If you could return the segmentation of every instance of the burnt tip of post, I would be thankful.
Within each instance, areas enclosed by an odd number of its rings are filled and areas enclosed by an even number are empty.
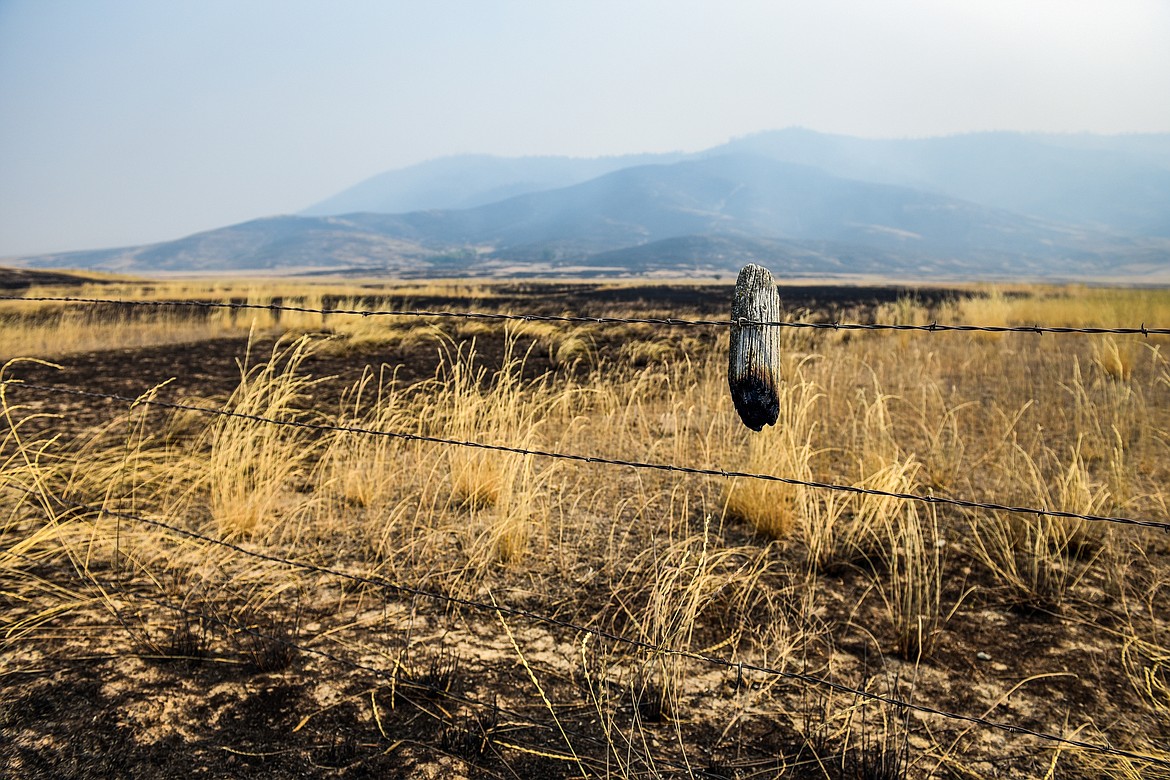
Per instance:
[[[779,414],[779,401],[776,390],[776,383],[771,376],[763,376],[754,372],[750,372],[739,376],[731,381],[731,392],[734,405],[741,419],[746,426],[754,431],[761,431],[765,425],[775,425]]]

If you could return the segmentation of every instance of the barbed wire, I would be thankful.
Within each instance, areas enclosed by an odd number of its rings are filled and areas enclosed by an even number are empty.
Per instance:
[[[104,393],[54,385],[44,385],[16,380],[5,380],[5,386],[75,396],[119,401],[133,405],[144,405],[316,431],[376,436],[401,440],[461,447],[584,463],[724,478],[761,480],[815,489],[919,502],[933,505],[1032,515],[1036,516],[1110,523],[1170,531],[1170,522],[1139,519],[1121,516],[1089,514],[1038,507],[1027,507],[925,494],[882,490],[853,485],[799,479],[767,474],[629,460],[520,447],[398,431],[387,431],[354,426],[293,420],[283,420],[245,413],[149,398],[142,395],[136,398],[118,394]]]
[[[968,723],[1012,734],[1028,736],[1095,752],[1149,762],[1170,767],[1170,760],[1091,742],[1064,737],[1018,725],[945,710],[850,686],[804,672],[793,671],[742,661],[734,661],[706,653],[676,649],[644,640],[625,636],[594,626],[583,626],[567,620],[521,608],[475,600],[393,582],[384,578],[350,573],[305,561],[292,560],[247,548],[230,541],[209,536],[159,520],[132,513],[77,501],[61,496],[50,496],[54,501],[77,510],[143,523],[254,558],[319,574],[337,577],[357,583],[467,609],[530,620],[584,634],[658,655],[674,656],[734,670],[741,675],[745,671],[772,676],[826,688],[835,692],[908,710]],[[7,482],[0,482],[1,487],[41,498],[42,492]]]
[[[527,313],[523,314],[490,312],[413,309],[370,310],[297,306],[273,303],[265,304],[241,302],[162,299],[153,301],[63,296],[41,296],[33,297],[0,295],[0,300],[16,301],[76,303],[153,307],[185,307],[209,309],[254,310],[281,312],[370,317],[454,318],[458,319],[561,323],[570,324],[641,324],[668,327],[708,326],[713,327],[748,326],[843,331],[912,331],[933,333],[958,332],[1069,334],[1170,335],[1170,328],[1148,327],[1143,323],[1138,327],[1083,327],[1036,325],[1002,326],[931,323],[927,324],[863,323],[754,320],[745,318],[733,319],[702,319],[561,315]]]

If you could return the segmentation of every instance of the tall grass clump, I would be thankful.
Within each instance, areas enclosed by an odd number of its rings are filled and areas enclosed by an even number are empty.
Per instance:
[[[798,373],[793,381],[786,383],[779,391],[780,410],[776,426],[750,436],[747,446],[747,456],[740,470],[802,481],[812,480],[813,439],[815,424],[813,412],[819,396],[817,389],[810,383],[803,381]],[[755,479],[734,479],[727,483],[724,495],[725,514],[729,518],[746,522],[762,535],[775,539],[783,539],[789,536],[806,510],[811,497],[808,488],[801,485]]]
[[[1095,341],[1093,346],[1094,362],[1106,376],[1115,381],[1122,382],[1129,382],[1132,378],[1135,364],[1139,358],[1141,346],[1132,340],[1120,341],[1115,338],[1107,337],[1099,341]]]
[[[883,392],[875,377],[872,392],[860,389],[850,404],[847,424],[850,430],[833,453],[841,463],[851,465],[857,479],[847,483],[861,492],[846,494],[819,491],[814,495],[802,529],[810,568],[815,571],[831,570],[843,565],[879,560],[905,502],[892,496],[874,493],[911,493],[915,491],[921,466],[913,456],[902,452],[895,435],[889,406],[892,398]]]
[[[1105,534],[1102,524],[1084,519],[997,513],[992,516],[979,516],[972,526],[976,553],[1019,603],[1039,608],[1058,608],[1103,550]],[[1103,514],[1112,503],[1108,488],[1090,480],[1078,443],[1065,467],[1050,450],[1038,460],[1017,443],[1006,467],[1016,483],[1017,503],[1031,503],[1048,509],[1079,514]]]
[[[379,510],[402,496],[402,488],[409,483],[404,474],[412,465],[404,456],[405,444],[402,438],[382,435],[360,435],[339,431],[331,439],[317,467],[315,481],[340,498],[344,506],[364,508],[373,511]],[[343,396],[337,420],[338,426],[357,428],[392,434],[409,434],[418,432],[416,418],[394,375],[384,367],[376,373],[368,367],[359,379]]]
[[[888,572],[877,576],[878,590],[885,605],[894,631],[894,652],[903,658],[916,662],[933,657],[947,620],[957,608],[957,604],[945,615],[943,609],[944,541],[940,533],[936,508],[932,505],[921,510],[917,504],[904,503],[900,512],[886,518],[886,530],[888,537]]]
[[[305,402],[311,389],[320,382],[299,371],[312,346],[305,336],[290,343],[278,343],[267,360],[250,368],[245,361],[240,363],[240,383],[223,408],[229,415],[216,416],[198,440],[188,468],[198,476],[192,481],[201,495],[205,490],[210,512],[220,532],[228,537],[270,531],[300,501],[293,492],[294,481],[307,473],[318,442],[306,429],[258,421],[253,416],[292,422],[306,420]]]
[[[967,451],[971,444],[971,431],[967,421],[977,410],[979,404],[972,402],[954,401],[948,397],[939,382],[932,377],[923,379],[916,395],[917,404],[913,408],[919,418],[916,422],[920,445],[919,456],[922,462],[922,478],[927,487],[934,490],[953,490],[960,486],[972,463]]]
[[[485,367],[476,368],[475,342],[448,345],[430,414],[442,436],[475,443],[530,449],[537,445],[542,413],[552,395],[545,379],[527,383],[521,377],[526,356],[515,355],[515,337],[508,333],[500,369],[489,375]],[[527,550],[537,513],[538,478],[532,456],[472,447],[448,447],[445,456],[449,471],[451,503],[469,514],[471,559],[480,565],[493,559],[503,562],[515,561]]]
[[[664,551],[649,551],[635,562],[639,569],[648,569],[653,578],[645,608],[636,616],[639,635],[652,645],[684,650],[689,649],[699,616],[718,583],[713,576],[709,534],[710,518],[706,518],[701,537],[681,540]],[[680,714],[684,670],[682,659],[671,653],[654,653],[646,660],[650,667],[641,669],[632,679],[635,702],[652,697],[656,716],[669,718]]]

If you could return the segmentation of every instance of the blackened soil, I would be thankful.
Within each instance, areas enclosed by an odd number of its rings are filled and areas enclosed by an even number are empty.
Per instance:
[[[246,338],[224,338],[191,343],[66,355],[54,361],[61,368],[26,362],[10,368],[7,377],[35,384],[59,384],[101,393],[136,396],[167,381],[167,397],[224,397],[238,385],[242,369],[268,359],[275,345],[273,339],[262,339],[250,345]],[[683,318],[725,318],[728,314],[733,287],[726,285],[605,287],[582,284],[516,284],[497,287],[488,308],[501,311],[588,316],[639,316],[640,312]],[[424,341],[402,346],[356,348],[349,351],[318,350],[303,363],[303,372],[326,380],[320,396],[336,398],[340,389],[352,386],[367,370],[392,372],[406,385],[434,377],[442,358],[437,343]],[[964,294],[952,289],[866,286],[806,286],[783,288],[785,307],[816,312],[813,318],[825,321],[839,318],[843,310],[863,321],[877,306],[911,294],[930,305]],[[530,379],[554,368],[548,349],[533,348],[533,339],[520,337],[512,348],[514,357],[524,356],[523,375]],[[502,330],[476,337],[476,365],[491,372],[501,364],[505,348]],[[485,309],[485,302],[459,297],[420,297],[406,303],[410,309],[469,311]],[[599,358],[615,356],[627,337],[600,325],[587,331],[589,340]],[[112,402],[56,396],[47,409],[79,414],[78,423],[94,422],[86,412]],[[713,339],[719,336],[719,328],[701,325],[696,332]],[[447,329],[459,323],[458,319],[426,320]],[[0,280],[25,278],[22,271],[5,271]],[[141,314],[151,307],[134,307],[131,312]],[[339,304],[326,299],[324,308]]]
[[[678,318],[689,313],[723,317],[729,314],[734,284],[684,285],[643,285],[617,286],[598,284],[517,283],[492,286],[491,305],[500,309],[545,314],[571,313],[583,316],[605,316],[617,309],[636,317],[639,308],[673,311]],[[971,292],[952,288],[869,285],[782,285],[779,289],[782,306],[790,310],[807,310],[823,317],[842,311],[865,311],[909,297],[932,307],[946,301],[972,296]],[[476,308],[477,299],[455,296],[413,296],[408,299],[411,307],[421,309],[443,309]],[[337,301],[325,300],[325,307],[335,305]]]
[[[124,280],[115,280],[99,278],[88,278],[82,275],[52,271],[44,271],[28,269],[8,268],[0,267],[0,292],[7,294],[19,294],[33,285],[72,286],[90,283],[111,283],[115,281],[124,282]]]
[[[249,343],[246,338],[226,338],[189,343],[68,355],[57,359],[55,365],[22,361],[9,368],[6,378],[25,383],[10,385],[10,402],[25,405],[35,400],[35,411],[65,415],[60,419],[43,421],[59,430],[74,431],[100,424],[127,406],[124,400],[61,393],[47,387],[60,387],[133,399],[166,382],[158,396],[159,400],[207,406],[225,400],[239,384],[242,375],[251,366],[264,363],[280,346],[272,338]],[[336,412],[341,394],[360,380],[365,372],[381,373],[404,386],[434,378],[445,356],[437,340],[426,340],[405,346],[371,347],[338,353],[322,349],[308,356],[300,365],[299,373],[320,380],[305,403],[321,412]],[[513,357],[525,357],[521,373],[525,379],[533,379],[553,369],[549,350],[534,344],[533,338],[519,337],[513,346]],[[502,337],[478,336],[472,365],[489,377],[504,361],[506,346]],[[601,333],[601,351],[617,350],[621,343],[609,343]],[[29,430],[37,428],[38,421],[32,420]]]
[[[34,663],[12,659],[0,676],[0,775],[39,778],[523,777],[536,779],[581,776],[575,762],[563,760],[564,743],[512,654],[509,663],[477,666],[466,659],[452,688],[459,698],[395,691],[384,678],[303,653],[279,671],[262,671],[221,635],[194,663],[152,660],[122,634],[110,639],[97,629],[85,634],[65,618],[52,626],[60,637],[37,641],[46,653]],[[968,715],[985,711],[981,689],[1005,690],[1022,681],[1081,723],[1097,712],[1113,717],[1132,709],[1133,693],[1107,629],[1117,621],[1106,605],[1069,605],[1063,615],[1014,611],[995,597],[993,577],[974,560],[959,558],[969,574],[947,586],[944,603],[953,603],[976,587],[947,626],[934,656],[922,663],[921,674],[931,702]],[[60,358],[61,369],[26,362],[10,369],[11,378],[133,397],[169,379],[163,399],[225,398],[239,383],[241,365],[265,361],[275,346],[271,339],[253,344],[232,338],[151,348],[109,350]],[[844,772],[842,757],[799,736],[794,726],[818,715],[814,692],[802,712],[777,712],[775,717],[745,718],[732,734],[715,730],[690,744],[700,746],[690,767],[664,764],[654,771],[668,777],[842,777],[879,776]],[[586,285],[519,285],[496,288],[491,308],[596,316],[666,310],[673,316],[726,317],[731,286],[590,288]],[[859,598],[870,582],[865,572],[848,568],[819,582],[838,607],[822,618],[835,628],[836,649],[878,673],[895,674],[900,662],[882,660],[893,644],[873,594]],[[326,410],[368,369],[395,371],[403,384],[433,378],[441,360],[436,341],[402,346],[316,352],[301,367],[308,376],[327,377],[313,403]],[[785,287],[784,303],[830,320],[841,310],[861,319],[876,306],[911,294],[930,304],[962,295],[956,290],[916,290],[894,287]],[[583,682],[541,672],[561,722],[577,747],[603,758],[605,740]],[[125,403],[10,387],[11,400],[66,415],[45,424],[77,430],[103,423],[125,410]],[[751,680],[745,686],[731,670],[706,695],[710,707],[751,698]],[[505,357],[502,329],[476,336],[477,364],[492,372]],[[1002,706],[989,717],[1048,731],[1053,728],[1045,709],[1015,711]],[[522,337],[515,353],[530,352],[523,371],[529,378],[557,369],[546,350]],[[414,307],[476,311],[484,302],[453,298],[412,299]],[[600,327],[589,332],[600,355],[616,355],[624,338]],[[528,702],[527,717],[547,725],[542,729],[492,708],[497,694],[501,701]],[[617,710],[618,731],[633,734],[633,718],[649,719],[645,701]],[[645,733],[670,746],[676,726],[663,717]],[[960,739],[968,726],[931,721],[935,736]],[[570,595],[582,621],[600,609],[583,594]],[[66,581],[74,573],[62,563],[60,572],[36,571],[46,581]],[[363,662],[392,673],[392,652]],[[683,713],[685,728],[702,730],[701,713]],[[731,527],[736,543],[754,543],[747,529]],[[0,610],[20,606],[0,588]],[[581,640],[567,632],[556,641],[577,648]],[[308,634],[301,639],[317,648],[334,647]],[[607,768],[595,761],[587,769],[600,777]],[[1046,756],[1037,751],[1035,768],[1042,774]],[[538,613],[557,597],[529,605]],[[108,634],[120,629],[105,614]],[[1170,732],[1146,735],[1167,742]]]
[[[806,309],[814,311],[871,307],[896,301],[911,296],[927,305],[936,305],[942,301],[969,296],[969,292],[944,288],[914,288],[903,286],[783,285],[778,288],[782,305],[791,309]],[[594,303],[632,305],[641,303],[655,306],[670,305],[707,310],[729,308],[734,285],[656,286],[655,285],[601,288],[586,292],[574,291],[566,295],[584,295]]]

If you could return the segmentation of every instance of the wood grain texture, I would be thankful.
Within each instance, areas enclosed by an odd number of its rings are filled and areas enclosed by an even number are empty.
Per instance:
[[[778,327],[732,324],[730,334],[728,381],[735,407],[745,425],[755,431],[776,423],[779,410],[778,384],[780,380],[780,336]],[[735,289],[731,313],[733,323],[741,319],[757,321],[778,321],[780,317],[780,301],[773,277],[767,269],[754,264],[748,264],[740,272]]]

